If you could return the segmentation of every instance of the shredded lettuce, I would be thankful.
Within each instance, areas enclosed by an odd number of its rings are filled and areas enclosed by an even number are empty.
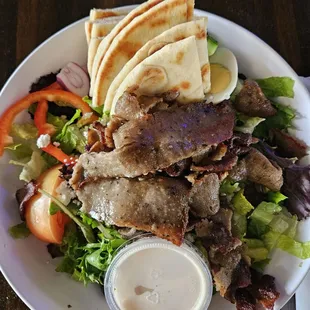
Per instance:
[[[12,238],[13,237],[15,239],[22,239],[28,237],[31,233],[27,226],[25,222],[23,222],[19,224],[14,226],[10,227],[8,231]]]
[[[260,79],[256,80],[256,81],[259,85],[264,93],[267,97],[283,97],[294,98],[294,86],[295,82],[292,78],[288,77],[268,77],[270,78]]]
[[[234,128],[234,130],[240,132],[250,134],[252,134],[256,127],[257,126],[261,123],[265,121],[265,119],[264,118],[256,117],[250,117],[245,115],[241,113],[238,113],[237,116],[237,120],[236,125]]]
[[[232,201],[235,212],[239,213],[241,215],[245,215],[255,208],[253,206],[250,202],[249,202],[243,194],[244,190],[242,189],[235,195]]]

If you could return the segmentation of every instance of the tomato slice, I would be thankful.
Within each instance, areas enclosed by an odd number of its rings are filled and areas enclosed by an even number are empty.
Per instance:
[[[50,198],[40,193],[36,193],[26,204],[25,215],[27,225],[30,231],[39,239],[45,242],[61,244],[64,233],[65,225],[70,221],[69,217],[60,211],[53,215],[49,214],[50,205],[52,201]],[[58,165],[51,168],[41,175],[38,180],[38,186],[54,196],[56,195],[56,189],[63,180],[59,177],[60,173],[58,169],[62,166]]]

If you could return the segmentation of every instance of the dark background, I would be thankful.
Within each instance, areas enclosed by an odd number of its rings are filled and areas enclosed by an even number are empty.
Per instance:
[[[306,0],[196,0],[196,7],[222,16],[241,25],[260,37],[282,55],[298,74],[305,76],[310,75],[310,1]],[[2,87],[13,71],[28,54],[43,41],[56,32],[71,23],[87,15],[92,7],[105,8],[144,2],[132,0],[12,0],[0,0],[0,67],[1,71],[0,78],[0,87]],[[0,310],[18,310],[27,309],[14,293],[0,274]],[[293,309],[293,302],[285,309]]]

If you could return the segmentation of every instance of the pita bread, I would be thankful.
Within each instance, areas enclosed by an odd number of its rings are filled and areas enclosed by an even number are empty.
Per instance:
[[[93,24],[92,22],[98,19],[101,19],[109,17],[124,15],[126,15],[132,10],[130,9],[119,8],[115,8],[113,9],[104,9],[106,10],[98,9],[92,9],[90,12],[90,16],[89,20],[85,22],[85,31],[88,45],[91,37],[91,33]]]
[[[104,9],[95,9],[95,8],[90,10],[90,15],[89,20],[92,21],[99,19],[101,19],[112,16],[127,15],[131,10],[132,12],[132,8],[126,8],[120,7],[122,8]],[[115,15],[112,15],[113,14]]]
[[[114,39],[133,19],[147,11],[151,8],[164,0],[150,0],[143,3],[129,13],[111,32],[100,44],[96,55],[93,64],[91,80],[90,92],[90,96],[94,95],[93,94],[93,90],[97,74],[101,63],[104,56],[110,45]]]
[[[209,68],[209,62],[207,44],[206,36],[207,18],[202,18],[199,20],[192,21],[175,26],[156,37],[148,42],[137,52],[133,58],[128,61],[117,76],[113,81],[109,88],[104,105],[104,110],[108,112],[111,108],[113,100],[116,101],[120,98],[115,98],[115,95],[122,82],[126,77],[138,64],[156,51],[168,44],[179,41],[183,39],[194,35],[196,38],[196,43],[198,51],[204,91],[206,94],[210,88],[210,70],[206,70],[205,68]]]
[[[111,32],[111,31],[117,24],[119,22],[126,16],[123,15],[119,15],[121,16],[115,16],[102,19],[99,19],[92,22],[91,38],[101,37],[105,36]]]
[[[120,86],[115,97],[119,98],[128,88],[137,90],[133,91],[138,95],[154,95],[172,90],[177,90],[181,93],[177,100],[182,103],[186,103],[194,101],[199,101],[204,98],[204,94],[201,75],[201,69],[195,35],[190,37],[167,45],[145,59],[130,72]],[[113,102],[111,113],[113,115],[117,104],[117,100]]]
[[[137,17],[115,37],[104,57],[100,65],[93,90],[93,103],[95,106],[99,106],[103,105],[105,100],[108,89],[114,79],[124,66],[146,42],[174,26],[188,21],[188,18],[192,19],[192,16],[188,17],[188,3],[191,3],[195,0],[167,0],[155,6],[143,14]]]
[[[91,74],[91,72],[94,58],[96,54],[98,47],[100,43],[104,38],[105,37],[101,37],[93,38],[93,36],[90,40],[88,48],[88,52],[87,67],[90,76]]]

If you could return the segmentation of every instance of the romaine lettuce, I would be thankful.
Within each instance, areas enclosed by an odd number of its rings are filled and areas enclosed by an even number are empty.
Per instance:
[[[292,78],[288,77],[268,77],[270,78],[261,79],[257,79],[256,81],[259,85],[264,93],[267,97],[285,97],[294,98],[294,86],[295,82]]]
[[[26,159],[18,161],[16,160],[10,160],[9,163],[15,165],[20,166],[24,167],[23,168],[20,174],[19,179],[26,182],[29,182],[38,178],[43,171],[47,168],[47,165],[41,154],[41,151],[37,150],[33,151],[33,152],[29,161]]]
[[[245,215],[255,208],[253,206],[250,202],[249,202],[243,194],[244,190],[242,189],[235,195],[232,201],[233,203],[234,211],[240,214],[241,215]]]
[[[245,115],[241,113],[238,113],[237,116],[237,120],[236,125],[234,128],[234,130],[240,132],[250,134],[252,134],[256,127],[261,123],[265,121],[265,119],[264,118],[256,117],[250,117]]]

